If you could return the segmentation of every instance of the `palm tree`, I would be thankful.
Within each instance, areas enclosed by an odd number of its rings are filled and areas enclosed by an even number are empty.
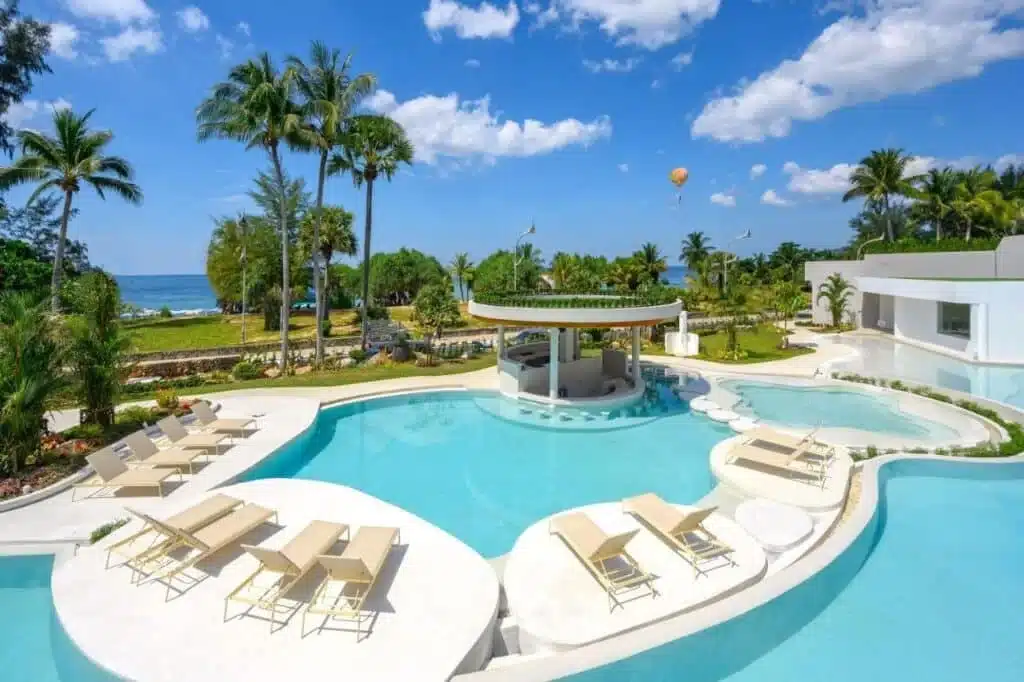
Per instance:
[[[1024,164],[1017,165],[1009,164],[1002,172],[999,176],[995,184],[995,188],[998,189],[1006,200],[1024,200]]]
[[[996,228],[1008,218],[1007,204],[998,190],[994,189],[996,178],[994,172],[976,167],[975,168],[957,173],[957,182],[950,208],[952,215],[965,226],[965,240],[970,242],[973,227],[980,222],[987,222]]]
[[[104,156],[103,151],[113,138],[113,132],[89,130],[88,123],[94,109],[79,117],[70,108],[53,112],[53,122],[56,135],[52,137],[33,130],[24,130],[17,132],[22,154],[11,166],[0,168],[0,189],[5,190],[15,186],[31,182],[39,183],[27,201],[29,205],[42,194],[55,189],[63,193],[64,201],[55,253],[51,285],[51,310],[56,314],[60,309],[60,290],[66,239],[73,198],[84,183],[91,186],[103,200],[106,192],[113,192],[132,204],[141,204],[143,197],[141,189],[132,182],[134,171],[126,160],[117,156]]]
[[[351,173],[356,188],[366,185],[366,208],[363,251],[361,318],[361,348],[367,347],[369,282],[372,223],[373,193],[374,182],[382,175],[390,182],[402,163],[412,165],[414,150],[400,124],[385,116],[375,115],[360,115],[352,118],[342,139],[341,152],[333,154],[329,161],[327,171],[330,175],[346,172]]]
[[[688,270],[693,271],[697,271],[700,263],[706,260],[715,247],[709,246],[710,239],[705,236],[703,232],[698,231],[689,233],[683,241],[682,248],[679,260],[686,263]]]
[[[543,259],[541,250],[530,242],[524,242],[519,247],[516,256],[520,261],[534,264],[538,269],[542,268]]]
[[[911,210],[914,216],[920,220],[932,226],[936,241],[942,240],[942,229],[949,217],[952,202],[955,198],[957,182],[955,173],[949,167],[940,169],[931,169],[921,181],[914,195],[917,200]]]
[[[271,160],[277,191],[284,197],[286,188],[281,158],[281,146],[299,142],[298,132],[302,124],[302,112],[293,100],[295,85],[295,71],[289,67],[280,72],[272,62],[269,55],[265,52],[258,57],[233,68],[228,75],[228,80],[214,86],[210,94],[197,108],[198,138],[201,142],[214,138],[238,141],[246,144],[246,149],[259,148],[265,151]],[[280,201],[279,206],[278,227],[281,239],[282,261],[281,332],[281,371],[287,366],[290,303],[289,248],[289,232],[287,228],[286,201]]]
[[[340,50],[328,48],[324,43],[316,41],[311,44],[309,65],[296,56],[288,57],[288,64],[295,72],[296,89],[303,99],[302,113],[305,121],[298,134],[302,146],[318,154],[319,158],[312,242],[320,244],[321,215],[327,164],[330,153],[337,147],[354,109],[376,86],[376,78],[371,74],[360,74],[352,78],[349,74],[352,56],[348,55],[342,60]],[[315,248],[312,252],[315,306],[319,320],[324,310],[321,277],[319,250]],[[322,324],[316,324],[314,365],[319,366],[323,359],[323,335]],[[322,277],[327,278],[325,266]]]
[[[334,253],[339,253],[349,256],[355,256],[357,252],[357,239],[353,231],[354,215],[340,206],[325,206],[315,213],[308,213],[304,216],[300,229],[300,242],[304,253],[318,253],[323,262],[324,271],[323,288],[318,306],[318,326],[322,326],[322,321],[327,318],[329,294],[329,267]],[[313,248],[318,243],[319,247]]]
[[[838,333],[841,328],[842,318],[848,306],[849,299],[853,292],[853,285],[849,282],[839,273],[834,273],[819,285],[816,299],[819,303],[824,298],[832,318],[832,325]]]
[[[635,254],[652,283],[659,284],[661,274],[666,271],[667,267],[665,259],[661,254],[657,244],[648,242],[641,245],[640,250]]]
[[[457,279],[459,287],[460,300],[465,300],[466,297],[464,289],[465,284],[468,277],[473,268],[473,264],[469,258],[468,253],[462,252],[455,255],[449,266],[449,270],[452,276]]]
[[[870,155],[864,158],[851,174],[850,179],[851,187],[844,195],[842,199],[844,203],[855,198],[863,198],[878,205],[888,217],[891,196],[912,196],[914,192],[914,185],[923,177],[919,175],[911,176],[906,175],[907,166],[913,158],[904,153],[902,149],[890,148],[872,151]],[[890,242],[895,240],[891,221],[886,219],[886,234]]]

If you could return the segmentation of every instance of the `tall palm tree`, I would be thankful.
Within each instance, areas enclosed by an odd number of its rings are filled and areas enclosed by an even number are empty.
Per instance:
[[[238,141],[245,144],[247,149],[260,148],[270,157],[278,192],[285,197],[285,181],[281,158],[281,145],[291,145],[299,141],[298,132],[302,124],[302,113],[293,99],[295,87],[295,72],[290,67],[279,71],[265,51],[259,56],[231,69],[227,80],[214,86],[210,94],[197,108],[198,138],[200,142],[215,138]],[[289,234],[287,227],[286,202],[281,200],[278,221],[282,253],[281,346],[281,370],[285,370],[288,360],[288,340],[290,307]]]
[[[919,219],[931,225],[935,234],[936,242],[942,239],[942,228],[948,221],[952,203],[956,195],[957,179],[956,175],[950,167],[940,169],[931,169],[922,179],[914,195],[917,200],[912,209],[912,213]]]
[[[912,157],[904,153],[902,149],[889,148],[872,151],[870,155],[864,158],[851,174],[850,179],[851,188],[845,193],[842,199],[844,203],[856,198],[863,198],[878,205],[884,214],[889,215],[890,198],[894,196],[913,196],[914,186],[923,177],[919,175],[909,176],[905,173]],[[889,242],[894,241],[895,237],[891,221],[886,219],[886,232]]]
[[[449,270],[452,276],[457,279],[459,287],[460,300],[465,300],[465,296],[464,287],[469,275],[473,268],[473,264],[469,258],[468,253],[461,252],[455,255],[449,266]]]
[[[815,301],[819,302],[824,298],[832,319],[832,325],[837,332],[841,331],[842,318],[848,307],[849,301],[854,289],[853,285],[839,273],[832,273],[820,284]]]
[[[715,247],[709,246],[710,240],[702,231],[690,232],[683,241],[682,248],[679,260],[686,263],[688,270],[693,271],[697,271],[701,262],[706,260]]]
[[[994,189],[996,177],[993,171],[977,167],[957,173],[957,182],[950,207],[951,213],[965,228],[965,240],[970,241],[974,227],[983,222],[997,227],[1006,222],[1008,217],[1007,204],[998,190]]]
[[[340,50],[328,48],[323,42],[316,41],[311,44],[309,65],[296,56],[288,57],[288,64],[295,72],[296,89],[302,98],[302,112],[305,120],[299,134],[302,146],[319,155],[315,211],[312,239],[314,243],[320,243],[321,215],[327,165],[330,153],[337,147],[354,109],[376,86],[376,78],[371,74],[360,74],[352,78],[349,73],[352,57],[351,53],[342,59]],[[312,252],[315,305],[318,316],[324,311],[321,277],[326,278],[326,268],[321,276],[319,249]],[[323,337],[322,324],[316,324],[314,365],[319,366],[323,359]]]
[[[386,116],[374,115],[360,115],[352,118],[342,138],[341,152],[331,155],[327,169],[329,175],[347,172],[351,173],[356,188],[366,185],[366,208],[363,244],[362,292],[361,313],[361,348],[367,347],[369,282],[374,182],[381,176],[390,181],[397,172],[401,164],[411,164],[414,156],[414,150],[401,125]]]
[[[1000,174],[995,184],[995,188],[1000,191],[1005,200],[1024,200],[1024,164],[1016,165],[1010,164]]]
[[[662,255],[658,246],[650,241],[641,245],[640,249],[636,255],[644,270],[647,274],[651,282],[657,284],[660,280],[660,276],[668,268],[665,259]]]
[[[113,132],[90,130],[88,124],[94,109],[80,116],[69,109],[54,111],[53,122],[56,135],[52,137],[36,131],[24,130],[17,132],[22,154],[11,166],[0,168],[0,189],[6,190],[17,185],[34,182],[39,184],[28,199],[28,205],[48,191],[57,190],[63,193],[64,201],[55,253],[51,285],[51,310],[56,314],[60,309],[60,290],[66,239],[73,198],[84,183],[91,186],[102,200],[109,190],[130,203],[138,205],[142,202],[143,195],[140,187],[132,182],[134,172],[130,164],[123,157],[103,155],[104,149],[113,139]]]

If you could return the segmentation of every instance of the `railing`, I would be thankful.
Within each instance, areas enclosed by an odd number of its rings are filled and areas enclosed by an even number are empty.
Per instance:
[[[594,291],[563,291],[541,292],[482,292],[474,294],[474,302],[485,305],[526,308],[585,308],[596,309],[646,307],[668,304],[677,300],[675,294],[669,291],[654,290],[624,294],[605,293]]]

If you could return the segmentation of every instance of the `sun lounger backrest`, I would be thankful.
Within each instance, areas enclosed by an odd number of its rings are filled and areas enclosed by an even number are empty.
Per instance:
[[[164,434],[172,441],[177,441],[187,436],[188,432],[176,417],[172,415],[157,422],[157,425]]]
[[[341,581],[368,582],[373,580],[374,576],[362,560],[363,559],[339,556],[322,555],[318,557],[320,563],[328,573],[331,579]]]
[[[125,437],[124,442],[129,448],[137,459],[144,460],[160,451],[159,448],[152,441],[141,429]]]
[[[109,446],[86,456],[86,460],[100,478],[105,481],[109,481],[128,470],[128,468],[113,451],[111,447]]]
[[[608,538],[607,534],[597,526],[591,518],[582,512],[575,512],[556,517],[550,521],[550,529],[556,533],[578,554],[583,558],[589,560],[601,549],[602,545]]]
[[[686,515],[673,529],[671,534],[676,535],[697,530],[706,519],[717,510],[717,507],[701,508]]]
[[[252,545],[242,544],[241,548],[257,559],[269,570],[281,573],[290,574],[298,574],[301,569],[279,551]]]
[[[639,529],[633,529],[633,530],[608,537],[589,558],[595,561],[602,560],[622,555],[627,544],[639,533]]]
[[[203,424],[209,424],[217,420],[217,416],[206,402],[202,401],[198,401],[192,405],[191,409],[196,418]]]

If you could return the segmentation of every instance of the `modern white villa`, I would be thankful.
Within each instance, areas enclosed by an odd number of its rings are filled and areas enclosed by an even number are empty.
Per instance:
[[[981,251],[866,255],[862,260],[808,262],[805,266],[805,279],[812,285],[815,299],[822,281],[837,272],[854,285],[855,290],[850,300],[850,309],[859,326],[892,334],[896,339],[972,362],[1017,364],[1024,363],[1024,319],[1021,314],[1024,297],[1024,236],[1005,237],[995,251]],[[812,301],[814,322],[831,323],[826,301]]]

